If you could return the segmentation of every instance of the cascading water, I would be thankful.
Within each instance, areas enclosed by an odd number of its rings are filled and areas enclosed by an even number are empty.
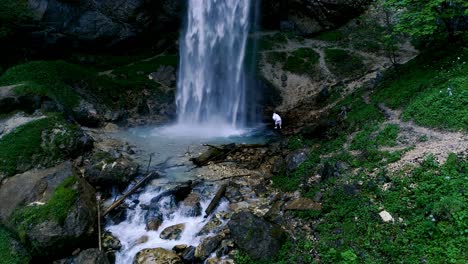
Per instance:
[[[180,61],[176,102],[177,106],[178,123],[191,126],[209,126],[237,128],[244,126],[246,117],[245,103],[246,97],[246,81],[244,69],[244,59],[246,52],[247,40],[251,24],[251,0],[194,0],[188,2],[188,14],[186,27],[180,40]]]

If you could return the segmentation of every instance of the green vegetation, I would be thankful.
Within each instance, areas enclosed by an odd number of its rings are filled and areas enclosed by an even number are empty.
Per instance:
[[[0,2],[0,39],[11,34],[15,28],[19,27],[22,24],[32,19],[32,15],[28,9],[28,0],[11,1],[5,0]]]
[[[336,30],[334,31],[328,31],[321,33],[314,37],[316,39],[324,41],[331,41],[329,42],[339,41],[343,40],[345,37],[342,32]]]
[[[89,78],[93,73],[78,66],[61,61],[37,61],[16,66],[6,71],[0,78],[0,85],[21,85],[14,89],[19,95],[34,94],[47,96],[61,103],[66,107],[72,107],[78,104],[79,98],[78,94],[70,87],[71,84],[76,83],[82,80]]]
[[[327,48],[325,51],[326,58],[325,59],[328,66],[331,71],[335,74],[339,76],[344,78],[351,77],[364,71],[364,66],[363,58],[356,54],[352,54],[346,50],[331,48]]]
[[[319,56],[313,49],[309,48],[300,48],[290,53],[285,62],[283,69],[289,71],[293,73],[304,74],[313,74],[316,69],[315,65],[316,66],[319,60]]]
[[[414,0],[410,1],[404,0],[385,0],[384,2],[391,8],[398,11],[398,23],[396,27],[397,30],[403,33],[418,37],[423,36],[432,36],[445,33],[449,39],[452,39],[455,35],[463,33],[467,29],[456,25],[462,23],[466,18],[468,10],[468,2],[464,0],[440,1],[442,0]]]
[[[13,236],[4,228],[0,225],[0,264],[22,264],[29,263],[30,259],[28,255],[23,252],[14,244],[13,240]]]
[[[468,48],[454,48],[450,50],[432,51],[425,53],[408,63],[399,67],[398,70],[387,74],[383,83],[379,86],[377,91],[372,97],[372,101],[383,102],[388,106],[394,108],[403,108],[403,115],[404,120],[413,120],[418,124],[426,126],[455,130],[467,130],[468,126],[468,110],[465,105],[468,105],[468,80],[467,76],[468,68]]]
[[[259,49],[264,51],[267,50],[272,50],[276,48],[280,47],[288,42],[288,38],[286,33],[275,33],[277,34],[262,36],[259,40]]]
[[[51,197],[47,203],[43,205],[26,206],[16,210],[11,217],[11,221],[16,227],[23,241],[26,239],[25,235],[27,229],[32,227],[36,224],[46,221],[54,221],[59,224],[62,225],[76,201],[78,193],[74,186],[77,180],[74,176],[70,176],[61,183],[54,191]]]
[[[0,139],[0,174],[10,176],[36,165],[51,165],[64,158],[64,153],[60,146],[63,145],[68,146],[74,138],[77,127],[67,124],[61,116],[57,115],[49,115],[48,117],[28,123],[17,128],[13,132],[6,135]],[[53,129],[58,129],[63,132],[55,135],[51,141],[44,144],[42,137],[50,133]]]

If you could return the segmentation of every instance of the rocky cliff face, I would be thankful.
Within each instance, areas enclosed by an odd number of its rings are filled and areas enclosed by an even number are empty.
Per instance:
[[[29,5],[33,12],[35,18],[39,23],[39,29],[34,33],[34,37],[43,43],[54,44],[63,41],[71,41],[76,46],[88,43],[98,47],[108,47],[124,43],[138,37],[151,36],[158,34],[178,31],[186,2],[179,0],[174,1],[168,0],[157,1],[153,0],[86,0],[82,1],[68,0],[29,0]],[[262,1],[262,23],[264,27],[275,29],[281,28],[295,31],[306,35],[337,27],[362,13],[368,6],[371,1],[367,0],[352,1],[348,0],[329,0],[325,1],[305,0],[275,0],[271,1]]]
[[[40,29],[33,35],[49,44],[53,44],[65,40],[72,40],[76,45],[86,43],[105,47],[117,45],[146,34],[172,32],[178,30],[180,19],[181,1],[165,0],[161,1],[141,0],[89,0],[80,1],[68,0],[29,0],[29,5],[34,14],[34,18],[39,21]]]
[[[351,19],[356,17],[364,12],[372,1],[366,0],[359,0],[355,1],[349,0],[275,0],[271,1],[262,1],[262,21],[265,26],[273,29],[280,28],[291,30],[304,35],[308,35],[325,30],[336,28],[344,24]]]

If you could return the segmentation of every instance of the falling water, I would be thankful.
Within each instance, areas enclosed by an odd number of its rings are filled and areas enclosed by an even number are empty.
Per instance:
[[[246,92],[246,81],[244,69],[244,60],[248,35],[250,28],[250,18],[251,0],[193,0],[188,2],[188,14],[185,28],[180,41],[180,61],[176,102],[177,106],[178,123],[193,126],[209,126],[239,128],[245,124],[246,112],[245,108]]]

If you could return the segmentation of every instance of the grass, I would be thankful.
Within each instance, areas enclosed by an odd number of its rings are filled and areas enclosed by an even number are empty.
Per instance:
[[[320,256],[320,263],[463,263],[468,257],[464,248],[468,240],[467,233],[468,227],[466,206],[467,202],[466,194],[468,162],[452,153],[446,163],[440,166],[430,157],[419,167],[415,168],[403,177],[397,174],[388,174],[384,169],[373,178],[364,173],[322,182],[315,190],[320,189],[324,195],[321,212],[302,216],[311,219],[321,219],[315,229],[316,235],[321,240],[311,241],[301,239],[286,244],[277,258],[268,263],[299,263],[315,263],[310,253],[313,248]],[[385,209],[395,218],[394,222],[384,223],[377,213]],[[384,183],[390,184],[390,188],[384,191],[379,188]],[[242,263],[257,263],[252,261],[245,262],[246,257],[241,255]],[[352,192],[349,186],[355,186]]]
[[[273,35],[262,36],[259,40],[258,45],[259,45],[259,49],[264,51],[267,50],[272,50],[276,48],[280,47],[288,42],[288,35],[284,33],[277,33]]]
[[[75,83],[87,78],[94,73],[78,66],[61,61],[35,61],[13,67],[7,70],[0,78],[0,85],[21,85],[14,90],[18,95],[26,95],[30,94],[47,96],[61,102],[66,108],[71,108],[77,105],[79,101],[79,95],[71,88],[69,84]]]
[[[344,78],[348,78],[364,72],[365,66],[362,57],[356,54],[353,54],[345,50],[333,48],[326,48],[325,51],[325,59],[328,66],[331,71],[338,76]]]
[[[315,39],[325,41],[334,42],[343,40],[345,37],[342,32],[338,31],[325,31],[327,32],[323,32],[314,37]]]
[[[63,225],[72,208],[75,204],[78,196],[78,192],[74,187],[77,180],[75,176],[69,176],[55,189],[51,197],[46,204],[42,205],[25,206],[15,210],[9,220],[16,229],[22,242],[30,245],[33,251],[37,250],[40,246],[28,240],[27,233],[32,228],[37,228],[38,224],[48,221],[52,221],[60,225]]]
[[[315,70],[319,60],[319,56],[313,49],[309,48],[300,48],[290,53],[286,60],[284,64],[283,69],[290,72],[300,74],[313,74]]]
[[[0,226],[0,264],[22,264],[29,263],[30,257],[20,250],[14,243],[12,234],[4,228],[5,227]]]
[[[62,159],[63,153],[59,146],[73,139],[77,127],[67,124],[63,118],[58,115],[50,115],[48,117],[25,124],[15,129],[15,131],[6,135],[0,139],[0,174],[10,176],[28,169],[32,166],[43,165],[51,165]],[[48,144],[43,144],[43,133],[57,128],[66,132],[57,136]]]
[[[424,53],[410,62],[399,67],[397,71],[387,73],[385,79],[372,96],[373,101],[383,102],[389,107],[403,109],[402,116],[404,120],[413,120],[420,125],[451,130],[462,130],[466,131],[468,128],[468,110],[465,105],[468,105],[468,79],[467,75],[468,71],[468,49],[452,47],[451,49],[445,49],[438,51],[433,51]]]

